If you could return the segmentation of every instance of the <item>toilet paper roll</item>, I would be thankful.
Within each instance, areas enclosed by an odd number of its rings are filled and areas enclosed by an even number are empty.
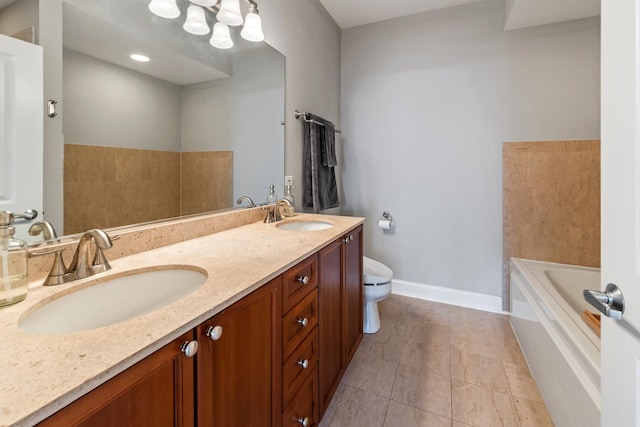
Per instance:
[[[383,229],[391,229],[391,220],[381,219],[379,220],[378,221],[378,228]]]

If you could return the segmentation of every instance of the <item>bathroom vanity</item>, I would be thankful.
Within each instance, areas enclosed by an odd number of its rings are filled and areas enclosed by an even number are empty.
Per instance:
[[[313,218],[332,223],[332,228],[316,231],[289,231],[278,229],[277,224],[254,223],[115,260],[110,274],[153,265],[190,265],[207,271],[209,277],[202,287],[181,300],[146,315],[113,325],[66,335],[31,335],[14,325],[0,328],[2,342],[24,343],[25,356],[11,377],[7,371],[0,374],[0,390],[12,401],[2,404],[0,424],[59,426],[80,425],[198,425],[203,426],[234,425],[309,426],[318,424],[362,337],[362,218],[309,215],[298,215],[289,222]],[[64,290],[35,286],[26,301],[0,313],[3,326],[9,318],[17,319]],[[15,356],[10,349],[2,348],[2,356]],[[22,374],[28,381],[15,384]]]

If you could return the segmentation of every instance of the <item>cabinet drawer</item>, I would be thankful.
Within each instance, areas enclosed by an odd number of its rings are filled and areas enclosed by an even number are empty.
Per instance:
[[[296,265],[283,274],[283,313],[287,312],[306,296],[311,290],[317,287],[318,281],[318,258],[316,253],[314,255]]]
[[[316,327],[293,352],[286,360],[283,365],[283,408],[286,407],[294,396],[294,394],[310,373],[315,370],[318,360],[318,328]]]
[[[282,318],[283,359],[288,358],[296,347],[302,342],[307,335],[318,323],[318,291],[315,289],[301,301]]]
[[[303,383],[301,387],[289,405],[283,413],[282,418],[282,427],[300,427],[307,417],[309,421],[308,426],[317,426],[319,422],[318,397],[318,387],[317,380],[318,376],[316,367]]]

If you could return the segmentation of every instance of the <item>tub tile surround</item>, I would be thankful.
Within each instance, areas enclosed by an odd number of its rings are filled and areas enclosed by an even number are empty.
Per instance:
[[[64,210],[65,214],[64,225],[66,234],[75,233],[98,226],[106,228],[228,208],[233,207],[233,153],[229,151],[179,152],[84,145],[65,143],[64,148]]]
[[[529,370],[519,348],[506,316],[400,296],[392,294],[389,298],[379,303],[382,326],[377,334],[365,336],[319,427],[352,426],[409,426],[481,426],[492,427],[499,426],[544,427],[553,425],[548,413]],[[383,386],[380,381],[388,379],[390,385]],[[443,354],[450,355],[445,363]],[[390,377],[395,365],[395,377]],[[470,340],[474,336],[478,336],[479,340]],[[454,337],[465,337],[456,341]]]
[[[503,309],[508,311],[509,293],[509,259],[513,257],[567,264],[600,267],[600,140],[563,141],[509,142],[503,144]]]
[[[56,287],[40,286],[52,261],[51,255],[31,259],[30,293],[24,302],[0,309],[0,360],[5,361],[5,368],[0,373],[0,425],[33,425],[124,370],[233,303],[363,222],[365,218],[301,214],[289,220],[316,219],[333,223],[335,227],[315,232],[294,232],[278,230],[275,224],[262,224],[262,210],[258,208],[201,216],[156,224],[150,224],[120,231],[121,237],[107,253],[113,270],[92,277]],[[131,320],[97,329],[62,335],[31,335],[21,331],[17,325],[20,317],[55,297],[68,293],[93,280],[140,269],[168,265],[190,265],[207,271],[208,277],[204,285],[186,297],[161,309]],[[75,242],[60,244],[74,249]]]

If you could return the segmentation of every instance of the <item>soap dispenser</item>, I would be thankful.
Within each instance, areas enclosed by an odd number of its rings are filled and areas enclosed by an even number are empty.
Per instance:
[[[292,206],[295,206],[295,199],[292,193],[293,186],[291,185],[286,185],[286,193],[285,198],[290,202]]]
[[[278,200],[278,198],[276,194],[275,193],[275,185],[271,184],[269,187],[269,193],[266,199],[267,204],[269,204],[276,203]]]
[[[25,241],[14,238],[15,228],[13,227],[14,215],[12,211],[0,211],[0,307],[13,304],[21,301],[26,298],[28,290],[28,247]]]

